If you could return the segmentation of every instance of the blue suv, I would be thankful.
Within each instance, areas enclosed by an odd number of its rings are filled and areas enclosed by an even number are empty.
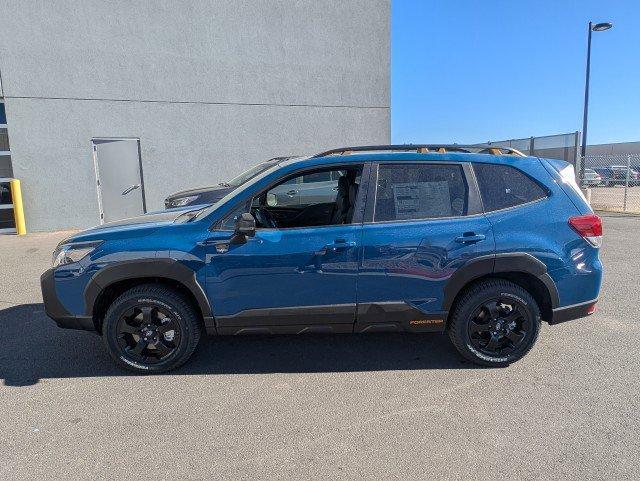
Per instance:
[[[282,159],[208,207],[175,209],[99,226],[63,240],[53,254],[53,267],[42,275],[41,283],[46,312],[60,327],[87,330],[101,334],[105,347],[119,365],[138,372],[162,372],[187,362],[203,335],[303,333],[359,333],[388,331],[447,332],[461,356],[480,365],[505,366],[523,357],[535,344],[542,321],[555,324],[594,313],[602,277],[599,249],[603,227],[577,187],[572,166],[561,161],[527,157],[514,150],[492,146],[394,145],[336,149],[306,158]],[[322,182],[321,195],[309,195],[281,202],[283,185],[298,185],[304,175],[305,183]],[[335,197],[326,197],[327,182],[331,182]]]

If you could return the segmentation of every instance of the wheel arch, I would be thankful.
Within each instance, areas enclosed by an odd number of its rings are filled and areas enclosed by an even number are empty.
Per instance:
[[[212,311],[207,298],[202,288],[196,279],[195,272],[183,264],[173,259],[148,259],[146,260],[128,261],[105,267],[96,273],[86,287],[84,292],[84,296],[87,315],[92,317],[96,331],[100,333],[102,329],[102,322],[108,306],[120,295],[127,290],[139,285],[148,283],[165,285],[182,293],[191,303],[200,317],[205,328],[212,323]]]
[[[457,300],[463,292],[472,285],[483,280],[494,278],[507,280],[516,284],[528,291],[534,298],[540,307],[542,319],[548,322],[553,318],[553,309],[559,306],[559,298],[557,289],[554,282],[547,272],[546,265],[535,257],[527,253],[508,253],[477,257],[456,271],[449,280],[444,290],[443,309],[448,311],[450,315]]]

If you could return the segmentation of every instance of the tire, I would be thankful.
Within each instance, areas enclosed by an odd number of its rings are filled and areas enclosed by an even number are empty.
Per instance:
[[[531,350],[539,335],[541,324],[540,309],[531,295],[523,288],[511,282],[500,279],[492,279],[478,282],[466,289],[455,303],[448,328],[449,337],[457,350],[466,359],[481,366],[504,367],[519,360]]]
[[[186,297],[174,289],[154,284],[145,284],[133,288],[120,295],[108,308],[103,325],[103,342],[107,350],[116,363],[125,369],[139,373],[159,373],[175,369],[183,364],[191,357],[199,342],[202,331],[198,315]]]

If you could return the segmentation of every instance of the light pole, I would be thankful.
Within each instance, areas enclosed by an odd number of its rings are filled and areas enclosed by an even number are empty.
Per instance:
[[[588,43],[586,69],[585,93],[583,120],[582,142],[581,147],[580,178],[580,186],[583,186],[585,167],[586,144],[587,140],[588,114],[589,89],[590,71],[591,41],[592,31],[598,32],[607,30],[612,27],[612,23],[607,22],[594,24],[590,21],[588,25]]]

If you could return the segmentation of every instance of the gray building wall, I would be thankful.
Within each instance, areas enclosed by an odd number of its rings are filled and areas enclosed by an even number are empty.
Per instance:
[[[94,137],[140,137],[148,210],[162,209],[164,197],[176,190],[216,183],[229,178],[261,160],[278,155],[305,154],[340,145],[386,143],[390,141],[389,46],[389,0],[338,0],[156,1],[5,1],[0,4],[0,64],[14,176],[21,179],[28,229],[32,231],[88,227],[99,222],[95,177],[90,140]]]
[[[600,144],[588,145],[586,151],[586,155],[612,155],[635,154],[640,154],[640,142],[623,142],[621,143]]]

